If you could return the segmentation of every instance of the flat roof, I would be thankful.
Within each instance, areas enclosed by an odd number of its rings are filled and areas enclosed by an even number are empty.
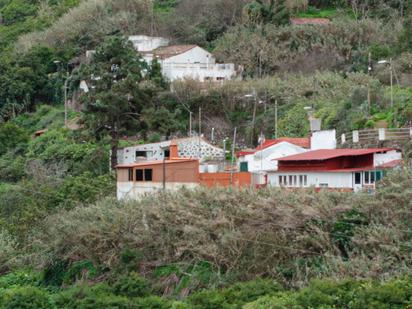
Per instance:
[[[280,162],[297,161],[317,161],[330,159],[339,157],[352,156],[360,156],[364,155],[377,153],[390,151],[396,149],[390,148],[372,148],[368,149],[323,149],[310,151],[300,154],[289,156],[283,158],[275,159]]]
[[[166,161],[160,160],[146,161],[133,163],[129,164],[121,164],[116,166],[116,168],[127,168],[140,167],[156,165],[160,165],[164,163],[167,164],[187,163],[188,162],[198,162],[198,159],[184,158],[173,158],[175,159],[165,160]]]

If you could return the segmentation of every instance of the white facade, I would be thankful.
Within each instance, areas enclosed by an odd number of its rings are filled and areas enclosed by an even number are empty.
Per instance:
[[[294,188],[305,187],[326,188],[349,189],[353,189],[353,173],[351,172],[305,172],[273,172],[268,174],[268,183],[270,186],[281,187],[290,187]]]
[[[235,65],[230,63],[228,64],[218,64],[212,54],[197,46],[183,53],[163,59],[159,59],[163,74],[168,80],[173,81],[187,78],[197,80],[201,82],[210,81],[219,81],[230,80],[236,77],[237,74],[235,69]],[[148,61],[150,56],[149,55],[147,59]]]
[[[134,182],[117,182],[117,200],[128,199],[138,199],[142,197],[147,194],[159,192],[163,190],[163,183],[146,182],[142,182],[138,183]],[[182,188],[187,188],[191,189],[199,186],[199,183],[176,183],[166,182],[166,190],[170,191],[174,191],[178,190]]]
[[[316,131],[312,133],[311,140],[311,150],[326,149],[337,149],[336,130],[323,130],[321,131]]]
[[[151,51],[157,48],[169,45],[169,40],[165,38],[161,37],[152,37],[144,35],[135,35],[133,36],[129,36],[129,40],[132,42],[135,49],[140,52],[146,52]]]

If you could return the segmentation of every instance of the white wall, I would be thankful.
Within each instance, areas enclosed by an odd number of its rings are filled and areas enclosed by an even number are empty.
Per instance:
[[[374,165],[375,167],[395,160],[399,160],[402,159],[402,153],[395,150],[391,151],[389,151],[385,153],[375,153],[374,156]]]
[[[336,134],[336,130],[325,130],[321,131],[317,131],[312,133],[311,140],[311,150],[326,149],[336,149],[337,145]]]
[[[129,36],[129,40],[132,42],[135,49],[140,52],[144,52],[151,51],[157,48],[162,46],[166,46],[169,44],[169,40],[165,38],[159,37],[152,37],[144,35],[136,35],[134,36]]]
[[[154,182],[117,182],[117,200],[126,199],[138,199],[142,197],[146,194],[152,193],[159,192],[163,190],[163,184]],[[174,191],[183,188],[183,187],[188,188],[196,188],[200,183],[172,183],[168,182],[166,185],[166,190]]]
[[[322,173],[318,172],[293,172],[295,173],[287,172],[269,172],[268,177],[268,182],[270,186],[279,187],[279,176],[286,176],[289,183],[289,176],[297,176],[299,182],[299,175],[307,175],[307,185],[304,187],[309,187],[313,186],[319,188],[321,184],[328,184],[328,188],[353,188],[353,178],[352,173],[348,172],[344,173],[330,173],[326,172]],[[289,184],[285,187],[300,187],[299,185],[293,186],[295,185],[290,186]]]
[[[217,64],[212,54],[199,47],[195,47],[184,53],[160,61],[162,68],[162,72],[165,77],[171,81],[187,78],[198,80],[202,82],[208,80],[212,81],[223,80],[232,80],[236,75],[235,64]],[[146,61],[151,61],[150,55],[147,55]]]

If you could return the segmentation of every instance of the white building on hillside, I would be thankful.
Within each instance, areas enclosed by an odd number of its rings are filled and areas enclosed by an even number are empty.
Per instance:
[[[235,65],[231,63],[225,64],[216,63],[214,56],[210,53],[197,45],[169,45],[169,39],[158,37],[151,37],[143,35],[129,36],[129,39],[133,44],[136,50],[142,53],[144,59],[150,64],[155,58],[161,64],[163,75],[170,81],[178,80],[187,78],[197,80],[201,82],[210,81],[221,81],[233,79],[239,75],[235,68]]]

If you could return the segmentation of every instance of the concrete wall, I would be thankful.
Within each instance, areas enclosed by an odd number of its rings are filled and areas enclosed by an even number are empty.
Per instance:
[[[251,184],[251,180],[252,176],[251,173],[245,172],[234,173],[232,174],[225,172],[227,173],[200,173],[200,184],[209,187],[209,188],[217,186],[227,187],[231,186],[238,187],[249,187]]]
[[[326,149],[337,149],[336,130],[324,130],[322,131],[313,132],[311,138],[311,150]]]
[[[117,199],[121,200],[122,199],[138,199],[142,197],[146,194],[152,193],[159,192],[163,190],[163,183],[153,183],[143,182],[139,183],[133,182],[117,182]],[[174,191],[183,188],[187,188],[192,189],[198,187],[200,183],[166,183],[166,190]]]
[[[379,153],[374,154],[374,166],[378,166],[395,160],[399,160],[402,159],[402,153],[395,150],[391,151],[390,151],[381,154]]]

